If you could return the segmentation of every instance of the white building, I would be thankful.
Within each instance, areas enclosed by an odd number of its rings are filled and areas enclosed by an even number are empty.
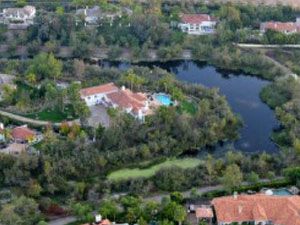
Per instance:
[[[98,25],[102,19],[107,19],[112,22],[116,17],[121,17],[122,15],[120,11],[118,12],[112,12],[114,13],[106,12],[102,11],[100,7],[98,6],[94,6],[93,8],[85,7],[87,8],[79,9],[75,12],[77,16],[85,18],[84,19],[85,25]]]
[[[33,24],[33,21],[36,15],[36,8],[33,6],[26,6],[22,8],[7,8],[2,10],[4,11],[0,14],[3,23],[13,26],[21,27],[22,26],[25,28],[30,25]]]
[[[130,90],[123,87],[120,89],[113,83],[109,83],[102,85],[81,89],[80,94],[82,99],[86,102],[87,106],[93,106],[99,104],[103,105],[110,108],[118,108],[127,113],[130,114],[136,118],[143,121],[146,115],[148,115],[151,111],[149,108],[149,103],[147,97],[144,93],[135,93]]]
[[[217,20],[213,17],[209,15],[205,14],[183,14],[181,17],[181,21],[178,25],[179,28],[184,32],[194,35],[204,35],[211,34],[215,33],[215,29],[217,22]]]
[[[109,83],[107,84],[101,85],[87,88],[81,89],[80,92],[81,98],[86,102],[87,106],[93,106],[98,104],[102,104],[107,101],[107,95],[114,92],[118,92],[119,88],[113,83]]]

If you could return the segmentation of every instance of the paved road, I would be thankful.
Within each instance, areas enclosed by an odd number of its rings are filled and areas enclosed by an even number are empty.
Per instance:
[[[290,44],[282,45],[272,45],[256,44],[241,44],[237,43],[236,45],[239,47],[246,48],[300,48],[300,45],[288,45]]]
[[[72,216],[67,217],[58,219],[48,222],[48,225],[65,225],[69,223],[77,221],[76,220],[76,218]]]
[[[213,186],[209,186],[203,187],[196,189],[198,195],[199,193],[199,195],[212,191],[223,190],[224,188],[224,186],[222,185],[217,185]],[[151,200],[160,202],[163,198],[169,196],[169,194],[165,193],[167,194],[162,194],[151,196],[144,199],[146,200]],[[191,192],[191,190],[183,192],[182,193],[185,198],[190,196]],[[260,179],[259,182],[264,183],[268,183],[271,181],[267,179]],[[249,185],[249,182],[243,182],[242,184],[243,186],[248,185]],[[275,179],[280,180],[284,179],[282,178],[284,177],[278,177]]]
[[[72,222],[76,221],[76,218],[72,216],[71,216],[63,218],[54,220],[48,223],[50,225],[65,225]],[[214,186],[210,186],[202,187],[197,189],[197,194],[203,194],[207,192],[213,191],[220,190],[224,189],[223,185],[216,185]],[[159,194],[144,198],[144,200],[149,201],[154,201],[161,202],[163,198],[169,196],[169,194],[167,193],[161,193],[163,194]],[[182,193],[184,197],[189,197],[191,193],[191,190],[183,192]],[[267,179],[259,179],[261,180],[258,182],[265,183],[271,182]],[[123,193],[121,194],[117,194],[113,196],[116,198],[123,196],[127,193]],[[242,185],[249,185],[249,183],[247,182],[243,182]],[[278,177],[275,179],[279,180],[283,179],[283,177]]]

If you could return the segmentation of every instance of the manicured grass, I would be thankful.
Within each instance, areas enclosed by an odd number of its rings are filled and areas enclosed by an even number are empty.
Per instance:
[[[202,161],[198,159],[192,158],[185,158],[183,159],[174,159],[168,160],[162,163],[158,164],[146,169],[138,169],[140,168],[132,169],[123,169],[115,171],[108,175],[108,179],[113,181],[118,180],[122,180],[130,178],[140,178],[138,177],[148,178],[154,175],[158,171],[162,168],[174,166],[177,166],[184,169],[193,168],[199,165]]]
[[[196,106],[194,102],[186,101],[182,101],[179,106],[178,110],[182,113],[182,112],[186,112],[192,115],[194,115],[195,114],[197,110]]]
[[[66,107],[64,112],[60,112],[59,110],[55,109],[53,110],[49,109],[36,113],[26,115],[26,117],[28,117],[34,119],[47,121],[54,122],[61,122],[67,120],[71,120],[75,119],[74,116],[74,112],[72,108],[72,107],[68,106],[70,107]]]

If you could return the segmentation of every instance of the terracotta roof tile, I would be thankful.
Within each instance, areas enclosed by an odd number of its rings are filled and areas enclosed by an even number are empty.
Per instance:
[[[185,23],[196,24],[201,24],[202,22],[209,21],[216,21],[216,18],[213,17],[207,14],[183,14],[181,17],[181,21]]]
[[[291,22],[267,22],[262,24],[263,29],[268,30],[273,30],[281,32],[288,32],[290,33],[299,31],[299,26],[297,26],[297,23]]]
[[[110,225],[111,224],[110,220],[106,219],[104,219],[104,221],[103,219],[99,225]]]
[[[145,107],[145,102],[147,99],[147,98],[144,94],[140,93],[134,93],[128,89],[124,89],[126,90],[119,90],[118,92],[114,92],[107,95],[107,96],[114,104],[118,105],[118,107],[125,109],[129,108],[133,108],[132,109],[134,113],[138,113],[138,111],[144,107]]]
[[[23,126],[19,126],[21,127],[17,127],[12,130],[12,136],[15,140],[19,140],[26,141],[31,138],[35,136],[36,136],[35,132],[28,128],[29,127]]]
[[[256,221],[267,220],[271,221],[275,224],[288,225],[300,225],[300,196],[270,196],[262,194],[258,194],[256,195],[239,195],[236,199],[232,196],[222,197],[213,199],[212,203],[215,209],[218,222],[224,222],[228,223],[235,222]]]
[[[116,92],[119,90],[117,86],[113,83],[108,83],[106,84],[97,86],[86,88],[80,90],[80,95],[83,97],[85,97],[97,94],[105,94],[109,93]]]
[[[199,207],[201,208],[197,208],[196,211],[196,217],[199,218],[211,218],[213,217],[213,213],[211,208],[209,207]]]

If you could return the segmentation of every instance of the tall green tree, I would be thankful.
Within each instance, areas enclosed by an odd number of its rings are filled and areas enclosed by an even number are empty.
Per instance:
[[[224,187],[228,192],[232,192],[233,191],[241,185],[243,180],[243,175],[238,165],[234,164],[230,165],[228,165],[225,170],[224,174],[222,178],[222,182],[224,186]]]

